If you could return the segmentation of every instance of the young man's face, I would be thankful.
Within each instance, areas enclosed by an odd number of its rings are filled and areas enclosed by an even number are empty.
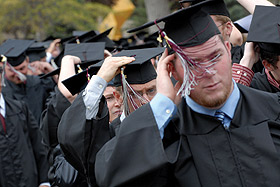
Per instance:
[[[108,110],[109,108],[109,122],[111,122],[120,115],[121,115],[123,109],[122,108],[122,103],[118,102],[113,93],[117,91],[116,90],[115,87],[109,86],[107,86],[103,94],[106,99]]]
[[[155,79],[143,84],[132,84],[130,85],[133,89],[135,91],[143,97],[148,101],[151,101],[156,94],[157,93],[156,86],[156,79]],[[129,89],[129,92],[131,95],[136,104],[140,107],[141,105],[145,104],[145,102],[141,102]],[[130,113],[134,111],[136,109],[134,109],[132,104],[129,100],[128,104]]]
[[[189,56],[189,57],[198,62],[206,62],[220,55],[216,60],[216,64],[211,66],[211,73],[205,72],[202,76],[196,77],[196,82],[198,83],[190,93],[190,97],[196,102],[201,105],[208,108],[218,108],[224,104],[226,100],[229,96],[232,91],[233,87],[231,69],[231,60],[230,45],[228,41],[222,42],[218,35],[216,35],[203,44],[198,46],[183,49]],[[179,58],[176,56],[174,67],[175,65],[174,76],[176,78],[182,83],[184,78],[184,71]]]
[[[5,74],[6,78],[16,84],[21,84],[22,82],[18,77],[16,73],[13,71],[11,69],[7,64],[5,67]],[[27,75],[28,69],[28,61],[26,60],[19,65],[14,67],[14,69],[20,72],[25,75]]]

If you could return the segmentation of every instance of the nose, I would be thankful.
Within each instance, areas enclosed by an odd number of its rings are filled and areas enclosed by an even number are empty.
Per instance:
[[[146,94],[148,93],[144,93],[142,97],[145,98],[149,103],[150,99],[148,95]]]

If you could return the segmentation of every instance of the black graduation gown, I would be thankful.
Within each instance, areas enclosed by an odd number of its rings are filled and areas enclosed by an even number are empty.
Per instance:
[[[0,187],[38,187],[40,183],[44,182],[48,182],[47,174],[48,170],[48,165],[47,161],[46,152],[42,144],[42,137],[38,127],[38,125],[33,116],[24,103],[19,101],[12,100],[8,98],[5,98],[6,108],[6,115],[5,119],[7,134],[5,134],[4,130],[0,121]]]
[[[37,76],[33,76],[27,75],[26,78],[27,76],[26,84],[15,84],[9,80],[5,79],[5,82],[6,86],[2,86],[2,92],[6,99],[8,96],[9,98],[14,99],[21,101],[25,101],[27,104],[30,110],[33,114],[39,125],[39,123],[40,118],[41,114],[45,107],[46,100],[48,97],[50,92],[53,91],[55,84],[53,80],[49,77],[45,79],[41,79]]]
[[[256,73],[255,74],[250,85],[250,87],[258,89],[264,91],[268,92],[275,93],[280,91],[280,89],[270,84],[267,78],[267,76],[264,70],[263,71],[261,74],[260,72]]]
[[[94,170],[95,156],[97,152],[111,137],[111,132],[112,132],[109,128],[109,115],[107,105],[103,96],[101,100],[99,106],[99,111],[97,115],[97,119],[86,120],[86,108],[83,101],[82,94],[79,94],[72,104],[64,113],[59,124],[58,129],[58,140],[60,144],[62,150],[67,161],[76,169],[81,173],[86,176],[87,180],[92,186],[96,186]]]
[[[43,111],[42,116],[41,123],[40,125],[43,137],[43,144],[47,147],[48,151],[48,159],[50,166],[49,172],[48,173],[48,177],[52,186],[59,186],[67,187],[76,186],[74,187],[88,186],[84,178],[65,160],[64,156],[61,151],[57,138],[57,131],[58,125],[62,116],[64,112],[71,104],[68,100],[59,90],[57,86],[55,88],[55,92],[52,94],[46,109]]]
[[[238,85],[241,93],[241,97],[236,109],[229,131],[225,130],[220,122],[213,117],[193,112],[186,104],[184,99],[178,107],[178,114],[179,118],[175,118],[165,129],[165,134],[171,131],[171,140],[168,145],[164,145],[161,140],[156,122],[149,104],[143,106],[133,113],[123,121],[120,127],[118,135],[106,143],[97,154],[95,166],[97,184],[100,186],[131,186],[136,181],[146,181],[146,184],[141,186],[167,186],[156,181],[162,181],[162,177],[155,177],[151,181],[150,174],[167,168],[165,179],[172,182],[172,186],[203,186],[216,187],[220,186],[224,187],[245,186],[267,186],[272,187],[280,186],[279,178],[280,174],[280,161],[279,157],[280,147],[280,121],[279,117],[280,111],[279,95],[260,91],[249,88],[242,85]]]

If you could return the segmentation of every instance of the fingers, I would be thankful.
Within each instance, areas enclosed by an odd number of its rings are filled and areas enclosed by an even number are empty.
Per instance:
[[[109,82],[120,72],[120,68],[134,61],[136,59],[133,57],[107,57],[101,67],[97,74],[98,76],[102,78],[108,82]]]

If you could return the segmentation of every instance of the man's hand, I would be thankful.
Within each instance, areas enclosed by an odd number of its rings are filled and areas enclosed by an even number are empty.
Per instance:
[[[102,78],[107,82],[110,82],[116,75],[120,73],[120,68],[130,63],[136,59],[133,57],[107,57],[103,63],[100,69],[96,75]]]
[[[176,95],[178,90],[178,86],[180,88],[179,82],[178,85],[177,83],[176,90],[174,87],[170,77],[171,73],[171,68],[173,67],[172,60],[174,60],[174,54],[170,55],[168,55],[168,53],[167,49],[166,49],[160,59],[157,66],[157,80],[156,78],[157,84],[157,92],[162,94],[166,96],[172,100],[175,104],[176,99]]]
[[[247,67],[251,69],[252,69],[253,65],[257,62],[258,62],[259,58],[259,47],[252,42],[246,42],[244,50],[244,54],[241,60],[240,61],[240,65]]]

